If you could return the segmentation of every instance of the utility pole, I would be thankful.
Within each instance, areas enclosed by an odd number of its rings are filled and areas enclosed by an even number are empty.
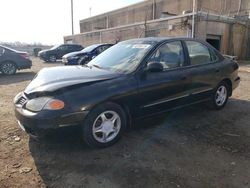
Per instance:
[[[91,11],[92,11],[92,7],[89,7],[89,16],[91,17],[92,16]]]
[[[155,8],[156,4],[155,0],[153,0],[153,12],[152,10],[153,14],[152,18],[154,21],[155,17]]]
[[[73,7],[73,0],[71,0],[71,17],[72,31],[72,35],[74,35],[74,13],[73,10],[74,12]]]
[[[197,4],[196,6],[196,0],[193,0],[193,10],[192,23],[192,35],[191,33],[192,38],[194,38],[195,32],[195,18],[196,8]]]

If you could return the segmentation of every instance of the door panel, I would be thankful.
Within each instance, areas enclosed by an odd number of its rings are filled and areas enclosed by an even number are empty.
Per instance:
[[[139,97],[140,110],[142,116],[167,110],[168,108],[172,108],[186,103],[188,102],[189,91],[187,87],[189,82],[189,78],[187,74],[186,68],[184,67],[185,61],[182,45],[178,40],[174,42],[169,42],[159,47],[152,55],[147,62],[149,63],[153,62],[162,64],[165,69],[161,72],[151,72],[145,70],[143,74],[139,78]]]
[[[207,64],[202,66],[192,67],[188,68],[188,73],[190,76],[190,83],[188,87],[190,88],[190,92],[193,100],[195,101],[210,97],[210,96],[213,91],[213,90],[217,85],[221,76],[220,71],[216,71],[220,69],[217,62],[212,64]]]
[[[190,60],[190,64],[187,68],[188,73],[190,78],[190,85],[188,86],[191,90],[191,96],[194,101],[203,99],[209,97],[213,90],[217,85],[218,84],[221,77],[221,67],[217,57],[213,54],[212,49],[199,42],[195,41],[188,41],[184,42],[186,43]]]
[[[140,108],[143,116],[149,114],[167,110],[168,108],[172,108],[188,103],[189,90],[188,89],[188,80],[187,75],[185,69],[180,69],[178,70],[173,70],[164,72],[156,73],[146,73],[145,77],[140,79],[139,86],[140,90],[139,88],[140,104],[141,104]]]

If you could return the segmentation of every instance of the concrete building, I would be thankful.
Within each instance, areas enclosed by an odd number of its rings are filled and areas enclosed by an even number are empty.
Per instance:
[[[116,10],[92,17],[80,21],[80,34],[64,37],[65,43],[78,43],[87,46],[96,43],[104,43],[102,42],[114,43],[133,38],[145,37],[184,36],[200,38],[206,40],[223,53],[230,55],[238,56],[239,59],[250,59],[250,0],[145,0],[145,1]]]

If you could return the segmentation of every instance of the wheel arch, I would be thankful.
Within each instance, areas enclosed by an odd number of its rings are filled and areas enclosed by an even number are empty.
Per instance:
[[[1,66],[3,63],[10,62],[14,64],[15,64],[15,65],[18,69],[18,66],[16,62],[12,60],[7,59],[1,62]]]
[[[125,112],[128,125],[128,128],[131,128],[132,126],[132,118],[130,109],[128,105],[123,102],[119,101],[110,101],[120,106],[124,111]]]
[[[128,125],[127,128],[131,128],[132,126],[132,118],[130,110],[128,106],[128,105],[121,101],[117,100],[105,100],[107,101],[103,101],[90,107],[89,111],[90,109],[90,111],[94,109],[97,106],[101,105],[105,103],[112,103],[117,105],[121,107],[124,112],[126,116],[127,124]]]
[[[224,82],[228,85],[229,89],[229,96],[232,96],[232,81],[228,78],[226,78],[221,81]]]

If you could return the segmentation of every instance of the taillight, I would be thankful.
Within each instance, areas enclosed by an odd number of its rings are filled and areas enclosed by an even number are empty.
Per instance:
[[[28,53],[23,53],[19,55],[25,59],[29,59],[29,57]]]

